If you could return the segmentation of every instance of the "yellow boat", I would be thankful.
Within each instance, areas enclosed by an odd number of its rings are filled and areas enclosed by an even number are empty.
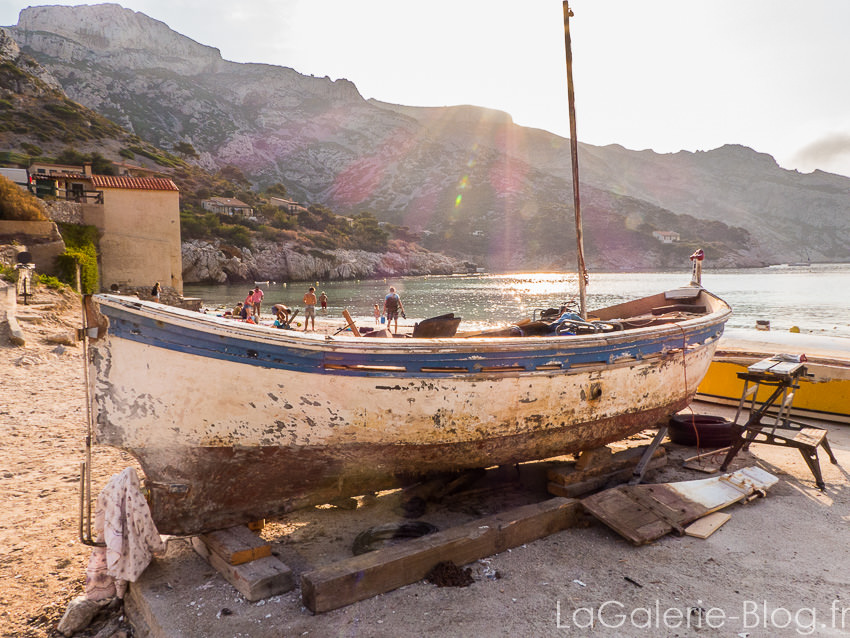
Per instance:
[[[798,355],[805,354],[807,359],[807,376],[800,381],[800,386],[794,394],[792,415],[798,418],[813,418],[850,424],[850,345],[844,340],[778,333],[764,336],[752,337],[735,330],[729,330],[732,334],[721,339],[709,369],[698,389],[696,399],[705,401],[730,405],[737,405],[743,390],[744,381],[738,378],[737,374],[756,362],[779,353]],[[757,396],[759,400],[766,400],[772,388],[762,388]]]

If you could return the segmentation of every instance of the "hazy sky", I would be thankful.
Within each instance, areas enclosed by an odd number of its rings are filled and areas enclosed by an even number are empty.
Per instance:
[[[579,141],[600,145],[615,143],[637,150],[649,148],[659,152],[707,150],[735,142],[774,156],[781,166],[807,172],[817,168],[850,176],[850,0],[571,0],[571,24]],[[408,105],[474,104],[508,111],[517,123],[568,135],[562,4],[560,0],[231,0],[124,0],[121,5],[147,14],[200,43],[219,48],[225,59],[240,62],[261,62],[290,67],[302,73],[352,80],[364,97]],[[0,0],[0,25],[13,25],[25,4],[17,0]],[[81,4],[64,0],[44,4]]]

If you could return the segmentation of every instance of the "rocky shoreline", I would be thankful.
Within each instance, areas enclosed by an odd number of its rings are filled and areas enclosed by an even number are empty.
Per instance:
[[[220,283],[247,281],[296,281],[361,279],[407,275],[413,276],[435,274],[444,275],[467,271],[465,262],[403,242],[392,242],[390,250],[382,253],[343,249],[324,250],[304,247],[296,242],[278,243],[256,239],[253,248],[237,248],[219,241],[190,240],[182,244],[182,266],[184,283]]]

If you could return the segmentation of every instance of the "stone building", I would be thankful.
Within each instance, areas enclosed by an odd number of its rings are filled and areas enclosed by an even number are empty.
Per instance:
[[[183,290],[179,205],[179,190],[171,179],[159,177],[109,176],[92,174],[90,166],[78,167],[57,165],[39,164],[30,167],[30,176],[34,179],[38,196],[74,203],[80,210],[79,223],[96,226],[100,232],[100,289],[105,292],[116,286],[120,290],[149,288],[157,281],[181,295]]]
[[[109,290],[114,283],[120,288],[144,286],[151,286],[157,281],[182,295],[183,290],[179,202],[179,190],[172,180],[164,178],[146,178],[91,175],[91,186],[102,194],[102,203],[82,203],[84,223],[95,225],[101,231],[100,248],[101,290]]]

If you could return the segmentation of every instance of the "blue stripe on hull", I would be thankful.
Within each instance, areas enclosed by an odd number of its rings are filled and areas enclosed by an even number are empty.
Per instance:
[[[387,347],[369,347],[368,342],[310,341],[301,346],[265,342],[260,339],[274,339],[277,335],[258,332],[256,340],[233,334],[225,334],[159,321],[154,317],[133,313],[103,304],[100,311],[110,318],[109,332],[114,337],[180,352],[261,367],[321,374],[385,377],[438,377],[467,373],[498,372],[534,372],[538,370],[566,370],[575,365],[612,363],[625,358],[641,359],[653,355],[682,348],[684,339],[691,346],[722,335],[724,320],[683,331],[671,331],[636,341],[622,338],[630,333],[616,332],[583,344],[578,337],[553,337],[541,345],[539,338],[500,339],[498,343],[454,342],[438,345],[417,340],[402,340]]]

